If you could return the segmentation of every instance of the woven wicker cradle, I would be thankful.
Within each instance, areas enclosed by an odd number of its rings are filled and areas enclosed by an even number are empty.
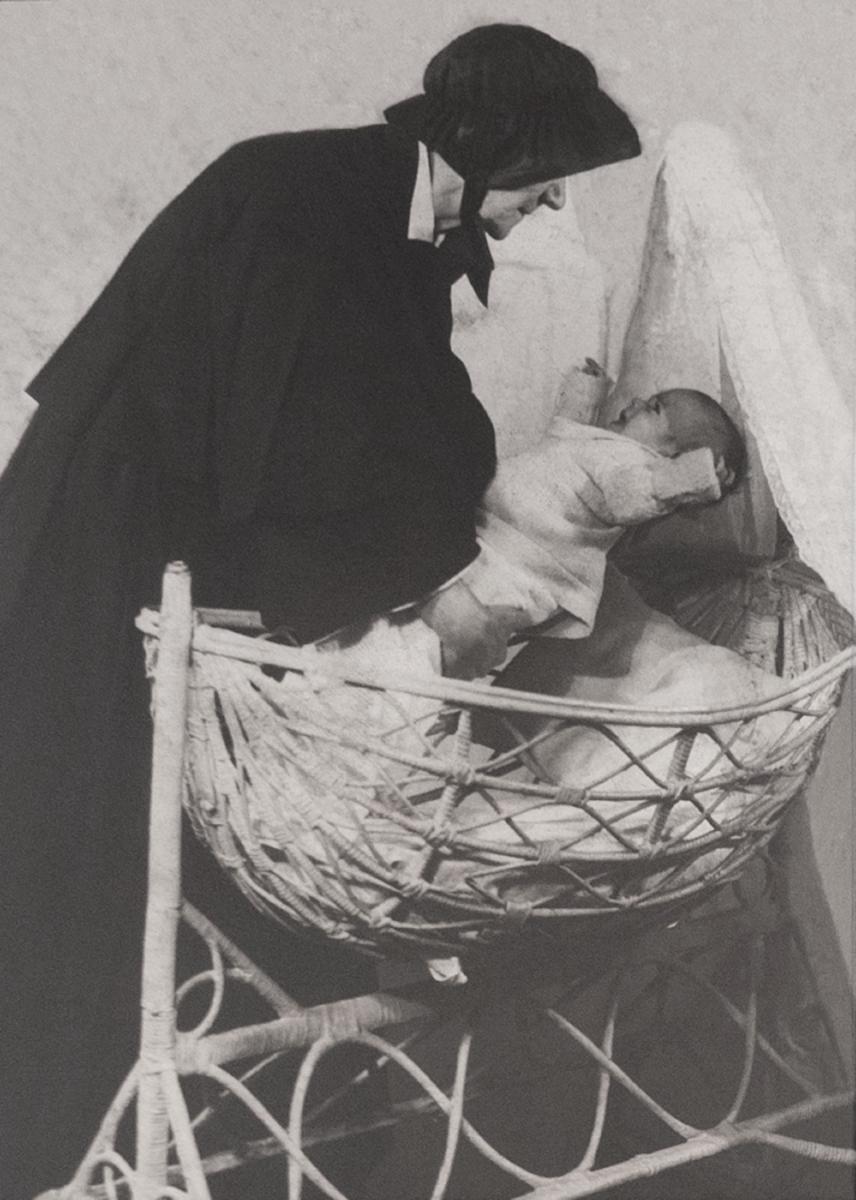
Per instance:
[[[854,1165],[853,1151],[775,1132],[853,1104],[825,1045],[810,1056],[824,1059],[821,1088],[789,1064],[761,1028],[764,946],[781,931],[760,911],[757,921],[723,909],[721,934],[750,965],[744,1012],[699,973],[718,932],[699,933],[725,888],[762,849],[814,766],[852,658],[853,624],[814,575],[791,561],[672,590],[674,612],[683,622],[779,671],[787,680],[780,692],[745,707],[696,712],[613,708],[434,678],[337,678],[318,672],[320,658],[210,624],[211,613],[192,613],[187,569],[174,565],[165,574],[162,616],[149,610],[139,617],[155,669],[151,829],[140,1057],[114,1100],[72,1182],[44,1200],[120,1195],[210,1200],[207,1175],[243,1166],[262,1153],[288,1156],[288,1194],[298,1200],[304,1175],[332,1200],[345,1198],[305,1152],[312,1137],[340,1138],[424,1111],[446,1115],[433,1200],[448,1196],[463,1140],[524,1195],[540,1200],[572,1200],[750,1144],[772,1145],[824,1163]],[[451,952],[488,968],[498,945],[511,947],[475,988],[410,987],[302,1009],[202,916],[181,903],[180,812],[181,796],[197,830],[251,900],[288,925],[341,939],[374,954],[432,957]],[[486,1138],[477,1107],[482,1066],[468,1073],[469,1050],[479,1029],[489,1061],[502,1057],[488,1031],[509,990],[563,1033],[556,1066],[564,1080],[568,1038],[582,1050],[583,1087],[558,1114],[561,1129],[579,1126],[587,1143],[577,1165],[532,1169],[499,1128]],[[717,1092],[696,1124],[663,1104],[614,1059],[641,1019],[656,1026],[670,1046],[684,1025],[666,1020],[672,986],[680,1012],[712,999],[702,1022],[724,1013],[742,1061],[721,1109]],[[360,1100],[361,1069],[345,1088],[358,1105],[355,1121],[323,1130],[304,1106],[321,1059],[354,1041],[395,1066],[417,1084],[420,1096],[366,1121]],[[542,740],[581,730],[614,750],[618,765],[580,790],[548,783],[532,771],[534,739],[492,752],[470,737],[496,718],[547,717]],[[612,1080],[670,1132],[669,1145],[619,1162],[599,1162]],[[204,1158],[196,1134],[226,1099],[237,1100],[271,1137]],[[296,1048],[305,1051],[284,1118],[254,1095],[246,1083]],[[444,1091],[411,1054],[410,1022],[454,1045],[454,1082]],[[225,985],[252,987],[275,1019],[218,1031]],[[210,949],[210,967],[175,987],[179,912]],[[196,1025],[180,1033],[177,1008],[198,989],[211,988],[210,1004]],[[599,1042],[586,1035],[575,1005],[581,983],[583,1005],[607,1003]],[[183,1088],[196,1076],[223,1091],[195,1115]],[[547,946],[548,988],[536,988],[528,948]],[[583,933],[594,957],[555,955],[557,941]],[[764,1092],[761,1107],[750,1086],[763,1060],[762,1089],[783,1078],[797,1093]],[[590,1120],[579,1109],[592,1066],[598,1076]],[[123,1149],[125,1117],[136,1100],[135,1153]],[[669,925],[639,939],[613,937],[648,920]],[[675,907],[710,898],[697,919],[672,920]],[[529,813],[559,814],[549,837]],[[607,933],[617,954],[605,957],[593,932]],[[514,1109],[520,1076],[515,1073],[508,1101]],[[507,971],[511,964],[524,964],[516,984]],[[216,617],[235,626],[240,613]],[[391,1028],[391,1042],[371,1031]]]
[[[330,676],[300,651],[199,621],[193,635],[185,804],[196,830],[252,902],[286,925],[341,940],[374,955],[428,957],[474,952],[498,942],[589,936],[657,918],[734,878],[774,834],[783,812],[809,778],[840,696],[843,677],[851,661],[852,622],[815,575],[792,559],[713,582],[685,585],[673,596],[672,615],[708,640],[725,644],[783,676],[783,688],[770,699],[714,711],[658,711],[575,702],[444,679]],[[532,769],[533,745],[573,730],[609,744],[615,766],[582,788],[546,781]],[[538,736],[491,753],[472,736],[488,720],[518,715],[547,719]],[[146,610],[137,622],[154,647],[158,615]]]

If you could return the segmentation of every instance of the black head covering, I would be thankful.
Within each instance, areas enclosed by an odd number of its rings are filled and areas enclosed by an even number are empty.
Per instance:
[[[599,88],[595,68],[583,53],[530,26],[511,24],[492,24],[476,28],[456,38],[429,62],[423,78],[424,93],[393,105],[384,112],[388,121],[438,152],[449,165],[462,176],[466,184],[462,215],[465,220],[475,215],[489,186],[512,188],[586,171],[637,156],[641,149],[636,130],[624,111]]]

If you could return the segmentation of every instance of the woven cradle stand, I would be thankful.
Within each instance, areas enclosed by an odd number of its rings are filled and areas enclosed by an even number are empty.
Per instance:
[[[288,927],[318,933],[381,956],[436,957],[475,951],[495,943],[605,933],[657,918],[736,877],[772,836],[788,804],[805,786],[838,703],[853,636],[852,623],[818,580],[798,563],[788,562],[711,585],[685,588],[672,608],[677,621],[710,640],[728,645],[787,680],[779,694],[757,703],[709,712],[658,711],[573,702],[443,679],[345,679],[320,672],[323,659],[225,629],[198,623],[193,636],[185,804],[195,829],[252,902]],[[580,790],[573,779],[549,780],[538,774],[538,752],[557,737],[580,739],[608,751],[609,767]],[[505,730],[503,747],[490,749],[482,731]],[[139,621],[154,645],[157,616],[148,613]],[[539,733],[528,737],[508,733],[535,718]]]

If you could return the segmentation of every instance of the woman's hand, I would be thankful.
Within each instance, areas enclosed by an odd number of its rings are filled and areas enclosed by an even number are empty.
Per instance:
[[[419,611],[419,615],[439,637],[441,644],[444,675],[464,679],[480,678],[506,658],[508,637],[526,623],[522,610],[511,606],[486,606],[481,604],[462,580],[457,580],[430,597]]]

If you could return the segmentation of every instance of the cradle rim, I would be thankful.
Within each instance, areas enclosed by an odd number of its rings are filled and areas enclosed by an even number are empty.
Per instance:
[[[290,647],[207,625],[196,616],[191,643],[191,653],[209,654],[252,664],[279,667],[310,677],[318,688],[343,684],[360,686],[375,690],[393,691],[461,706],[583,722],[608,720],[620,725],[679,727],[745,720],[789,708],[842,679],[856,664],[856,645],[849,645],[821,664],[803,672],[764,699],[745,705],[731,705],[718,708],[658,708],[573,700],[477,682],[383,671],[335,670],[314,658],[309,660],[303,649]],[[135,626],[148,638],[159,639],[159,611],[148,606],[136,617]]]

